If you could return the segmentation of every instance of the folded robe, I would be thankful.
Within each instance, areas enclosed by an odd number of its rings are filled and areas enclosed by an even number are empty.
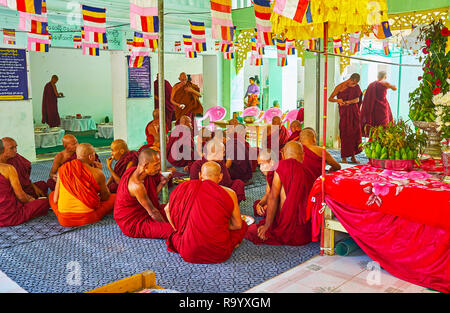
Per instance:
[[[114,167],[114,171],[117,176],[122,177],[126,170],[129,163],[133,162],[132,166],[136,166],[138,163],[138,152],[133,150],[126,152],[116,163]],[[118,184],[113,180],[108,186],[110,192],[115,193],[117,192]]]
[[[147,191],[147,194],[154,207],[159,210],[165,221],[166,222],[158,222],[152,219],[146,210],[135,197],[133,197],[129,194],[128,185],[130,177],[136,169],[136,167],[130,167],[123,175],[118,187],[114,211],[114,218],[119,227],[126,236],[137,238],[158,238],[167,239],[173,231],[172,227],[167,221],[163,206],[160,205],[158,200],[157,187],[160,181],[160,176],[147,176],[144,181],[144,184]]]
[[[31,162],[19,154],[17,153],[15,157],[8,160],[7,163],[13,165],[17,172],[18,176],[21,186],[25,193],[35,198],[38,198],[32,186],[32,182],[30,178],[31,172]],[[39,181],[34,183],[37,187],[43,191],[45,195],[47,195],[48,189],[48,184],[43,181]]]
[[[13,226],[21,224],[33,218],[46,215],[50,207],[48,199],[39,199],[23,204],[16,197],[14,191],[9,180],[0,174],[0,227]]]
[[[184,167],[192,164],[198,158],[195,148],[195,143],[191,135],[186,137],[187,133],[180,131],[178,134],[177,128],[175,128],[169,136],[168,144],[166,149],[167,159],[173,166],[180,167]],[[189,149],[187,153],[185,151],[185,149]],[[186,154],[184,158],[183,156]],[[178,127],[182,126],[177,126]]]
[[[232,180],[239,179],[245,182],[250,180],[252,177],[252,163],[250,160],[250,146],[247,141],[243,138],[235,133],[233,137],[227,141],[226,146],[226,159],[231,159],[232,161],[231,167],[228,169]]]
[[[185,261],[192,263],[206,263],[210,264],[223,262],[229,258],[237,244],[241,242],[247,230],[247,224],[242,221],[242,229],[230,231],[228,228],[234,206],[233,201],[227,191],[214,182],[207,180],[203,181],[197,180],[193,180],[181,184],[171,193],[169,203],[171,220],[177,230],[169,238],[166,242],[168,250],[174,252],[178,252]]]
[[[308,197],[314,181],[309,172],[305,170],[303,164],[293,159],[280,160],[276,172],[279,176],[287,197],[282,207],[278,209],[272,224],[266,233],[267,239],[262,241],[257,235],[257,228],[265,224],[265,217],[256,225],[254,224],[249,227],[245,238],[256,244],[285,245],[299,246],[311,242],[311,222],[306,220],[306,209]]]
[[[111,213],[114,205],[115,195],[111,194],[110,198],[105,201],[101,201],[99,195],[100,188],[93,175],[80,160],[76,159],[64,164],[59,168],[60,188],[58,203],[53,203],[53,193],[50,194],[49,198],[51,206],[57,217],[61,225],[68,227],[79,226],[94,223],[100,220],[107,214]]]
[[[230,188],[234,190],[237,196],[239,202],[246,200],[245,193],[245,186],[243,181],[239,179],[232,180],[229,172],[224,161],[214,161],[221,166],[221,172],[223,175],[222,182],[221,180],[220,185]],[[190,180],[198,180],[202,165],[208,161],[204,158],[196,161],[190,166]]]

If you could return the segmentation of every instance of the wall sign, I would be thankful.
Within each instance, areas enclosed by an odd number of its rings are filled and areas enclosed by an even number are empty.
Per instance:
[[[28,100],[28,85],[27,74],[26,51],[25,49],[20,49],[0,48],[0,100]]]
[[[151,81],[150,62],[150,58],[146,55],[142,66],[137,68],[132,68],[128,67],[128,98],[149,98],[151,95]],[[129,63],[129,58],[131,57],[127,56],[127,66]]]

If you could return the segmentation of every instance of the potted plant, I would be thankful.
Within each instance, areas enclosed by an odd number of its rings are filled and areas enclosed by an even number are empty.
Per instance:
[[[418,37],[418,40],[425,43],[422,50],[424,56],[419,58],[423,65],[424,74],[418,78],[420,84],[413,92],[409,94],[409,101],[410,109],[409,116],[416,127],[423,129],[426,134],[428,139],[426,148],[424,152],[435,157],[440,157],[440,135],[437,129],[435,105],[432,100],[435,95],[448,92],[450,85],[447,79],[450,77],[450,52],[446,52],[450,31],[444,24],[442,20],[437,20],[428,25],[423,26]]]
[[[438,94],[433,97],[432,100],[435,106],[437,129],[441,134],[442,142],[441,140],[442,148],[442,160],[444,168],[444,173],[445,177],[443,181],[450,182],[450,91],[447,91],[445,94],[441,93]],[[450,78],[448,78],[446,82],[450,84]]]
[[[417,131],[413,131],[407,123],[402,120],[390,122],[387,126],[372,127],[369,132],[369,141],[362,145],[371,165],[377,167],[395,170],[412,170],[415,159],[417,163],[418,155],[427,140],[424,135]]]

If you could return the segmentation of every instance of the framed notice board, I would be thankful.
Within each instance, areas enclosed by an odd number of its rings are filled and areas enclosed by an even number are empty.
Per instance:
[[[151,80],[150,57],[146,56],[141,67],[128,67],[128,98],[149,98],[151,95]],[[127,64],[129,64],[129,58],[131,57],[127,56]]]
[[[0,100],[28,100],[28,83],[27,74],[26,49],[20,49],[0,48]]]

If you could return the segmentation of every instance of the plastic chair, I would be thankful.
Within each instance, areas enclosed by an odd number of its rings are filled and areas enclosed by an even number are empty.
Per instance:
[[[242,114],[242,117],[251,116],[255,116],[256,118],[260,116],[261,111],[258,107],[254,106],[245,109]]]
[[[262,121],[265,123],[269,123],[272,121],[273,117],[277,116],[281,117],[283,113],[282,112],[280,108],[272,107],[265,111],[261,118],[257,121]]]
[[[200,129],[202,127],[201,122],[207,118],[209,118],[210,123],[209,124],[208,129],[213,132],[215,128],[215,124],[211,122],[222,120],[225,116],[227,112],[225,108],[219,106],[215,106],[210,108],[205,112],[205,113],[202,118],[197,119],[197,124]]]
[[[283,124],[287,122],[287,129],[290,134],[290,124],[291,123],[295,120],[296,120],[299,110],[303,110],[301,109],[296,109],[288,112],[285,116],[282,122]]]

